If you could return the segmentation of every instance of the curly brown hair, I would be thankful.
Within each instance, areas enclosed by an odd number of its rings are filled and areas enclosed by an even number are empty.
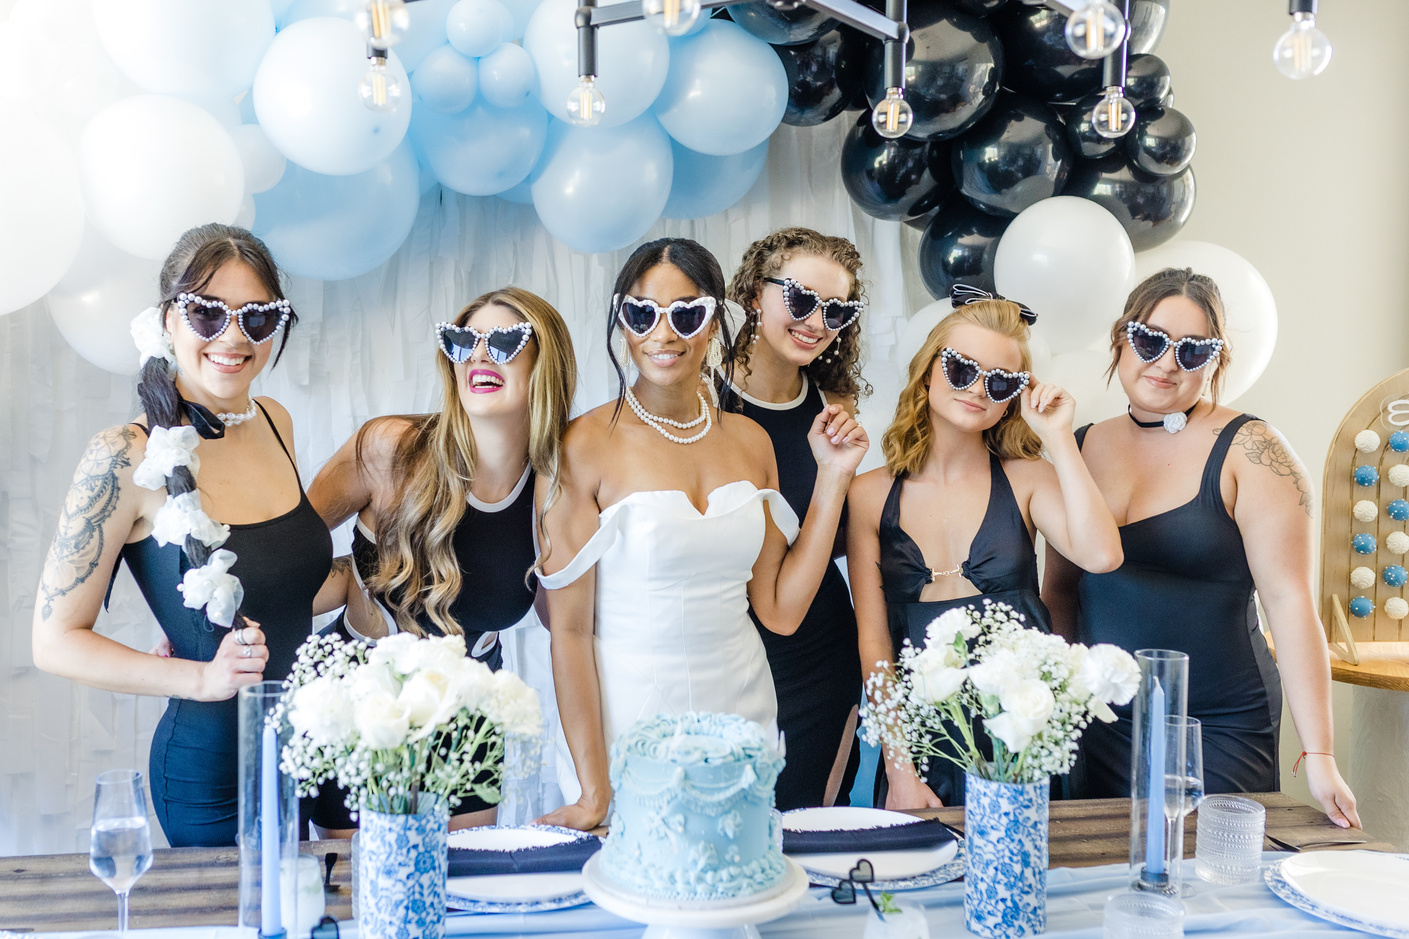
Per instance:
[[[778,230],[754,242],[745,250],[739,266],[727,287],[727,298],[743,306],[746,318],[732,347],[732,360],[746,378],[750,373],[749,351],[758,331],[757,301],[767,278],[777,276],[783,265],[794,257],[811,255],[834,261],[847,270],[852,278],[847,300],[865,300],[865,287],[859,276],[862,260],[858,250],[849,240],[801,227],[791,227]],[[859,320],[839,333],[833,344],[833,355],[816,357],[802,370],[819,389],[829,396],[858,400],[872,393],[871,385],[862,377],[860,367],[861,329]]]

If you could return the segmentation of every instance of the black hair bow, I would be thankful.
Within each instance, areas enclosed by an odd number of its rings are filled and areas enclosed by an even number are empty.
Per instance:
[[[1018,306],[1022,317],[1030,326],[1037,321],[1037,314],[1025,305],[1017,301],[1011,301],[1000,295],[969,285],[961,283],[955,283],[950,286],[949,296],[952,306],[956,308],[968,304],[982,301],[993,300],[1012,302]]]

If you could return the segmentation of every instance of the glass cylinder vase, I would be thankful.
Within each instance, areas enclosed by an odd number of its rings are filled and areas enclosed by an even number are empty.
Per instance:
[[[1050,783],[1047,777],[1032,783],[1012,783],[984,779],[970,772],[965,779],[965,823],[966,855],[964,904],[966,928],[973,934],[991,939],[1013,939],[1045,932],[1046,880],[1048,864]]]
[[[1133,702],[1131,765],[1131,820],[1130,861],[1132,889],[1178,896],[1183,846],[1179,825],[1184,799],[1184,734],[1170,731],[1181,726],[1187,714],[1188,655],[1175,650],[1139,650],[1134,655],[1140,671],[1140,686]]]
[[[238,840],[240,853],[239,924],[256,928],[263,939],[285,936],[298,921],[296,902],[290,922],[285,920],[286,899],[280,883],[283,876],[295,876],[298,869],[299,811],[295,779],[279,769],[280,754],[293,733],[283,707],[286,691],[281,682],[264,681],[241,689],[237,695],[239,751],[238,782]]]

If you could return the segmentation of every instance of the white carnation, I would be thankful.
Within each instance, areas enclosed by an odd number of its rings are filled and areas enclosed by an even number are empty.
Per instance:
[[[227,572],[237,559],[236,554],[227,550],[221,549],[212,553],[206,565],[188,570],[177,589],[183,593],[183,605],[192,609],[206,608],[206,615],[211,622],[226,627],[232,626],[234,616],[243,600],[243,588],[239,580]]]
[[[133,473],[133,482],[146,489],[159,490],[165,486],[166,478],[179,466],[188,467],[193,476],[199,471],[200,460],[195,451],[201,439],[193,426],[185,425],[170,428],[159,426],[152,427],[146,444],[144,458]]]
[[[980,628],[974,621],[967,608],[954,608],[947,611],[930,623],[926,630],[927,646],[952,646],[956,635],[962,635],[966,640],[971,639],[978,635]]]
[[[397,698],[386,692],[378,692],[364,697],[357,701],[354,710],[354,722],[365,746],[372,749],[385,750],[401,746],[406,740],[410,724],[408,715],[404,706]]]
[[[429,669],[441,672],[448,672],[460,661],[464,659],[466,648],[463,636],[456,636],[421,638],[409,633],[399,633],[379,641],[369,655],[369,661],[389,664],[395,672],[401,675],[410,675],[422,669]]]
[[[318,745],[341,745],[354,729],[352,700],[339,680],[330,675],[323,675],[296,689],[293,695],[289,720],[296,731],[307,735]]]
[[[1127,704],[1138,690],[1140,677],[1138,665],[1130,654],[1112,644],[1102,643],[1091,647],[1081,664],[1077,679],[1093,696],[1101,701],[1121,705]]]
[[[520,737],[536,736],[542,732],[542,712],[537,693],[513,673],[502,670],[492,674],[481,710],[490,721],[500,727],[506,735]]]
[[[990,649],[980,662],[968,669],[968,677],[974,688],[983,695],[1001,695],[1004,689],[1014,681],[1029,677],[1030,667],[1016,652],[1008,648],[998,647]]]
[[[139,367],[143,366],[149,358],[164,358],[173,365],[177,364],[170,335],[165,332],[161,310],[157,307],[149,307],[141,312],[133,320],[130,327],[131,334],[139,353]]]
[[[152,535],[159,545],[177,544],[184,546],[187,535],[191,536],[210,547],[217,547],[227,541],[230,531],[229,526],[215,522],[202,510],[199,492],[195,490],[175,496],[169,496],[152,518]]]

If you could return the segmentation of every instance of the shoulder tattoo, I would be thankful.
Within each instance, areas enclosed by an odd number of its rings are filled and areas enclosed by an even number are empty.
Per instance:
[[[1236,434],[1233,443],[1242,447],[1249,461],[1254,464],[1267,467],[1274,475],[1289,478],[1298,491],[1299,504],[1310,518],[1313,510],[1311,486],[1299,461],[1286,446],[1278,434],[1264,422],[1252,421],[1242,426]]]
[[[60,515],[55,537],[41,577],[41,615],[46,621],[52,613],[54,601],[70,593],[88,581],[99,566],[105,543],[103,526],[117,509],[120,492],[118,475],[120,470],[131,465],[129,454],[136,434],[128,426],[96,435],[81,459],[72,485]]]

